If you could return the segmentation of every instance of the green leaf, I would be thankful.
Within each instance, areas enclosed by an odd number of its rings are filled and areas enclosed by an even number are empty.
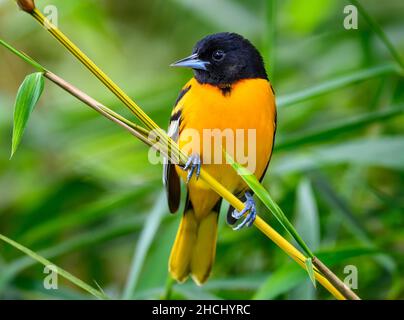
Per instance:
[[[42,72],[46,71],[46,69],[42,66],[27,55],[24,53],[14,48],[10,45],[1,39],[0,40],[0,45],[4,46],[6,48],[16,55],[29,64],[37,69]]]
[[[137,188],[128,192],[122,192],[108,196],[104,196],[95,202],[87,203],[75,210],[67,212],[64,212],[54,218],[45,221],[37,226],[31,226],[27,232],[18,240],[28,245],[29,245],[43,239],[68,230],[76,229],[102,219],[108,216],[116,214],[116,210],[126,204],[135,201],[136,197],[142,196],[151,190],[149,186],[146,186],[141,188]]]
[[[14,125],[13,129],[11,157],[12,157],[21,141],[22,137],[28,121],[30,115],[38,101],[43,91],[44,85],[44,79],[42,73],[39,72],[28,75],[24,80],[18,91],[15,103],[14,116]]]
[[[344,226],[348,228],[354,236],[358,238],[361,242],[374,250],[377,250],[377,246],[371,236],[363,225],[363,222],[359,219],[357,217],[350,207],[350,206],[334,189],[330,184],[325,177],[318,173],[313,173],[313,183],[317,190],[317,191],[324,200],[333,211],[333,213],[338,215],[344,222]],[[386,254],[381,254],[374,257],[384,268],[390,272],[394,272],[396,266],[393,259]]]
[[[345,221],[344,226],[351,230],[354,235],[364,243],[368,245],[373,245],[373,241],[361,222],[352,211],[347,203],[343,199],[340,195],[339,196],[331,185],[323,175],[319,173],[312,173],[312,178],[313,184],[316,189],[318,193],[333,211],[333,213],[339,215],[339,219],[341,218]]]
[[[167,210],[165,205],[166,199],[164,194],[161,194],[154,207],[151,213],[149,214],[136,246],[135,252],[133,256],[132,263],[129,275],[124,292],[123,297],[125,299],[130,299],[133,295],[141,273],[147,254],[156,235],[162,221],[163,217]]]
[[[328,265],[331,266],[335,265],[343,261],[347,261],[347,260],[359,257],[366,256],[374,256],[380,253],[381,251],[377,249],[364,246],[349,246],[345,247],[334,247],[316,252],[316,256],[322,261]]]
[[[89,293],[94,296],[100,299],[107,299],[108,297],[103,293],[95,289],[81,280],[71,274],[63,269],[57,266],[56,272],[62,277],[68,280]],[[1,234],[0,235],[0,240],[4,241],[12,246],[45,266],[54,265],[53,263],[27,248],[7,237]]]
[[[373,123],[384,121],[404,114],[404,107],[402,106],[389,108],[387,109],[356,116],[332,123],[319,126],[313,129],[298,133],[294,135],[281,140],[275,145],[275,151],[294,148],[303,144],[316,142],[332,138],[340,134],[345,134],[354,130],[356,130]]]
[[[137,291],[132,298],[137,298],[137,292],[145,291],[154,288],[160,287],[164,288],[167,283],[168,271],[167,264],[172,246],[172,242],[178,229],[178,222],[175,216],[171,215],[167,216],[167,223],[155,235],[156,239],[155,239],[143,264],[141,275],[136,286]]]
[[[280,295],[289,291],[294,288],[306,278],[307,279],[304,270],[295,265],[289,264],[279,268],[268,277],[257,291],[252,298],[256,300],[269,299],[273,299]]]
[[[334,13],[336,4],[334,1],[326,0],[307,0],[305,1],[294,1],[285,3],[285,10],[290,13],[291,19],[291,25],[288,27],[295,32],[301,34],[307,34],[313,31],[318,26],[329,18],[330,14]]]
[[[300,182],[296,194],[296,208],[295,213],[296,217],[294,223],[296,229],[299,233],[306,241],[307,245],[315,252],[320,246],[320,227],[319,214],[316,201],[310,180],[306,178],[302,178]]]
[[[95,245],[98,243],[102,243],[120,236],[134,233],[139,229],[145,219],[143,214],[139,214],[129,219],[126,219],[117,223],[109,223],[105,226],[86,232],[45,249],[40,251],[38,254],[49,259],[54,259],[58,257],[77,250]],[[28,257],[26,256],[13,261],[3,268],[0,274],[0,293],[8,283],[19,273],[33,265],[34,261]]]
[[[388,64],[377,66],[362,70],[357,71],[350,74],[346,75],[327,81],[323,83],[303,90],[295,93],[279,97],[277,100],[277,107],[284,107],[292,105],[301,102],[306,101],[319,96],[326,94],[345,87],[355,83],[387,74],[398,73],[401,71],[395,64]]]
[[[404,136],[379,136],[381,137],[363,138],[352,140],[338,144],[330,145],[308,149],[300,153],[294,152],[282,158],[282,161],[276,162],[272,167],[272,171],[280,175],[284,175],[293,172],[300,172],[305,170],[309,170],[327,165],[333,165],[345,163],[356,164],[364,166],[376,166],[400,170],[404,170],[404,153],[396,151],[404,149]]]
[[[243,21],[243,32],[247,35],[251,35],[263,29],[263,23],[262,19],[257,19],[255,15],[248,10],[247,7],[240,4],[236,1],[222,0],[221,1],[215,0],[193,1],[195,0],[172,0],[172,3],[180,5],[188,9],[194,15],[219,29],[228,30],[233,30],[235,31],[240,30],[240,25],[239,21]],[[227,14],[229,12],[233,13],[231,15]]]
[[[312,282],[315,288],[316,286],[316,281],[313,267],[312,258],[307,258],[305,262],[306,268],[307,271]]]
[[[402,69],[403,67],[404,69],[404,61],[401,56],[399,52],[395,47],[388,37],[387,35],[376,21],[376,20],[371,17],[366,10],[361,4],[359,1],[355,0],[351,0],[352,4],[356,6],[358,10],[365,19],[371,28],[379,37],[386,47],[390,52],[394,59],[398,62]]]
[[[312,190],[311,181],[306,178],[302,178],[298,186],[296,193],[295,219],[293,220],[296,229],[305,241],[308,246],[315,252],[320,247],[320,235],[319,214],[315,197]],[[288,294],[288,298],[291,299],[314,300],[317,293],[311,282],[311,279],[307,279],[295,288]]]

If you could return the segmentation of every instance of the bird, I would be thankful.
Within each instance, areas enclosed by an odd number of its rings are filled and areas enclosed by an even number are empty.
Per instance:
[[[167,133],[183,149],[187,147],[188,161],[182,166],[170,160],[164,162],[163,181],[167,196],[170,213],[176,213],[180,207],[181,179],[186,183],[187,194],[183,213],[169,259],[169,273],[177,282],[182,283],[190,276],[197,285],[202,285],[209,278],[215,258],[218,227],[218,220],[222,199],[218,194],[211,190],[205,182],[198,178],[202,168],[236,196],[244,203],[244,209],[239,212],[230,206],[227,215],[227,224],[236,225],[235,230],[251,226],[256,218],[256,204],[251,191],[243,180],[228,163],[205,161],[206,153],[215,152],[215,145],[204,148],[197,138],[193,139],[196,132],[201,138],[206,130],[214,130],[225,131],[236,134],[237,130],[247,131],[252,129],[255,134],[255,154],[248,154],[246,166],[254,162],[253,173],[261,181],[264,176],[271,158],[275,139],[277,116],[274,91],[267,74],[261,54],[249,40],[236,33],[222,32],[209,35],[198,41],[194,47],[191,55],[170,65],[193,69],[193,76],[181,90],[173,108]],[[235,149],[229,150],[227,144],[225,149],[231,156],[235,156]],[[244,144],[243,151],[250,150]],[[244,216],[243,222],[236,224]],[[246,138],[246,132],[241,138]]]

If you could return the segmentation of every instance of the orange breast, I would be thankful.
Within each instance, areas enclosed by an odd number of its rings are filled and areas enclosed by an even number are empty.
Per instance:
[[[191,79],[187,85],[191,85],[191,89],[184,96],[175,108],[174,113],[180,108],[182,112],[179,145],[189,154],[193,152],[199,153],[202,158],[203,168],[207,171],[232,192],[240,190],[244,185],[241,179],[228,164],[207,164],[219,160],[221,153],[215,144],[215,139],[222,142],[225,150],[238,162],[252,170],[259,179],[263,173],[271,156],[275,127],[275,121],[276,113],[274,96],[269,82],[263,79],[252,79],[242,80],[233,85],[230,93],[224,95],[218,87],[207,84],[199,84],[195,79]],[[202,181],[192,179],[189,186],[191,195],[194,189],[209,189]],[[181,170],[177,171],[184,180],[187,175]],[[234,142],[234,148],[232,147],[231,136]]]

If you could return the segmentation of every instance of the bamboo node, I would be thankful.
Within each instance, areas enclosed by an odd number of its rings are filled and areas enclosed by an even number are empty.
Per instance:
[[[35,7],[35,5],[34,0],[17,0],[17,3],[21,10],[26,11],[24,12],[30,13],[34,11]]]

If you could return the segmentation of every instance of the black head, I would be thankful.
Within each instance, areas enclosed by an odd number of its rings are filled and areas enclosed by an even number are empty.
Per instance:
[[[218,86],[230,85],[242,79],[260,78],[268,80],[262,57],[258,51],[248,40],[237,34],[233,33],[217,33],[206,37],[201,40],[195,45],[192,55],[173,64],[170,66],[187,67],[194,69],[195,77],[200,83],[207,83]]]

